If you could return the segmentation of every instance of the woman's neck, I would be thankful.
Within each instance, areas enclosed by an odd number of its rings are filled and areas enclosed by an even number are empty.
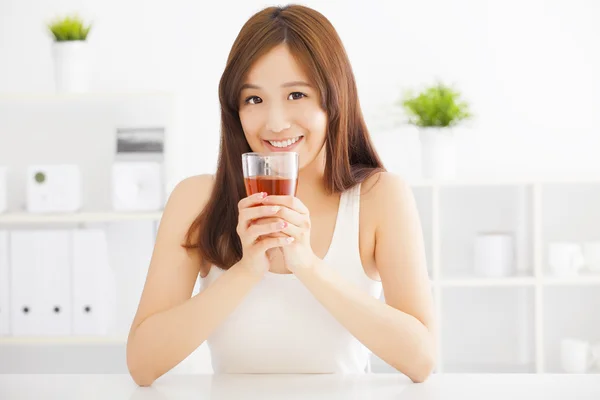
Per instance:
[[[299,171],[298,184],[298,198],[310,197],[313,198],[317,196],[327,195],[324,179],[325,159],[325,150],[324,148],[311,163],[307,165]]]

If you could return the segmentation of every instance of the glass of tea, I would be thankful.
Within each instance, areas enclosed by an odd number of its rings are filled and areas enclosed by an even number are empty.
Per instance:
[[[295,196],[297,191],[298,169],[298,153],[294,152],[282,152],[260,153],[251,152],[242,154],[243,171],[246,190],[248,196],[260,192],[265,192],[269,195],[288,195]]]

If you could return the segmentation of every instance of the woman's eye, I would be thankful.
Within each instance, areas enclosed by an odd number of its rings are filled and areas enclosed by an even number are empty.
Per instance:
[[[261,101],[263,100],[256,96],[249,96],[245,101],[246,104],[257,104],[263,102]]]
[[[303,93],[299,92],[293,92],[289,95],[288,99],[295,100],[296,100],[307,96]]]

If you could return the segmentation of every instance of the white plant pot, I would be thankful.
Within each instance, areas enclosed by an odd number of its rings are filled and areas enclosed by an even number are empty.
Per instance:
[[[456,177],[456,147],[454,134],[450,128],[445,128],[430,127],[426,128],[420,128],[419,135],[421,146],[421,154],[422,174],[423,178],[430,179],[448,179]]]
[[[85,41],[62,41],[53,43],[52,52],[54,68],[55,85],[57,92],[75,93],[87,91],[89,86],[89,66],[88,43]]]

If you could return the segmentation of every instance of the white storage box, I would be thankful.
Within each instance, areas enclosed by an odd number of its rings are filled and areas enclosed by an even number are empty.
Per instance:
[[[112,200],[114,209],[120,211],[156,211],[162,209],[164,196],[161,162],[146,162],[124,161],[114,163],[112,173]]]
[[[57,164],[55,165],[32,165],[27,168],[27,211],[33,213],[60,212],[72,212],[80,210],[82,198],[82,181],[80,168],[76,165],[70,164]]]

